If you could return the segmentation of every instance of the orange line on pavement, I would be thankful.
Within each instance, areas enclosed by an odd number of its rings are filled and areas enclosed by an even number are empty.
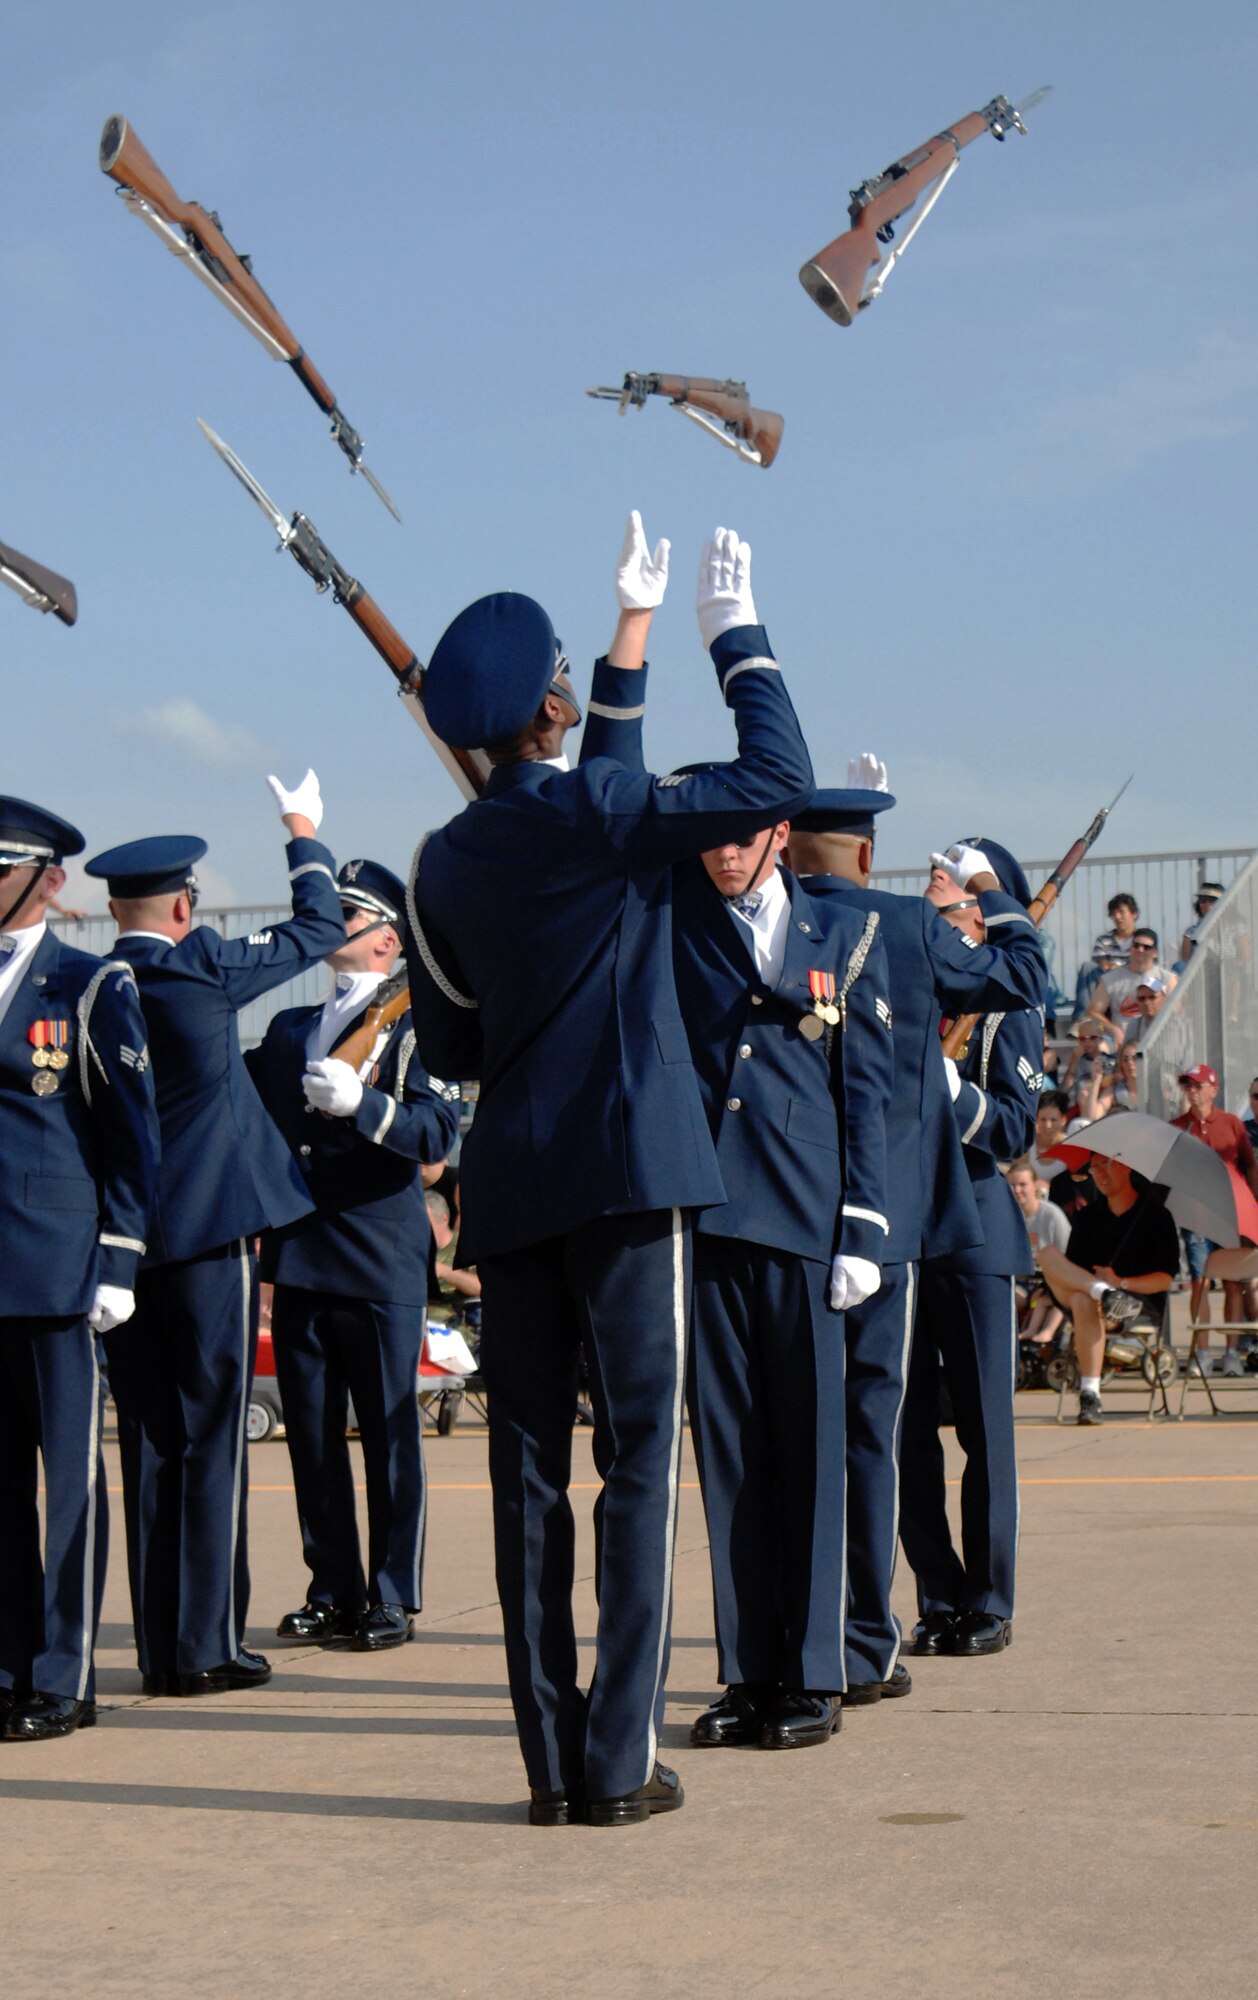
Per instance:
[[[1043,1486],[1073,1486],[1163,1484],[1258,1483],[1258,1474],[1236,1474],[1232,1475],[1132,1475],[1061,1477],[1024,1476],[1019,1479],[1020,1487]],[[428,1491],[487,1492],[492,1490],[490,1482],[429,1482]],[[293,1494],[292,1485],[251,1485],[251,1495],[272,1494]],[[571,1482],[569,1492],[601,1491],[601,1482]],[[680,1482],[681,1490],[699,1490],[697,1482]],[[110,1495],[122,1495],[122,1486],[109,1486]],[[946,1482],[949,1487],[960,1486],[960,1479],[951,1479]],[[354,1491],[366,1492],[365,1484],[356,1484]]]

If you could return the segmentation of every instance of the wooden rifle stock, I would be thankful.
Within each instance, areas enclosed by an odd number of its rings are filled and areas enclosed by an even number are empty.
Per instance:
[[[393,1025],[410,1007],[410,997],[405,973],[399,973],[384,982],[369,1007],[362,1023],[335,1045],[331,1052],[336,1059],[347,1062],[356,1072],[369,1056],[381,1031]]]
[[[688,405],[717,419],[727,431],[759,453],[761,465],[767,469],[777,455],[784,429],[784,419],[776,413],[760,409],[750,404],[745,385],[734,381],[661,374],[652,378],[658,385],[654,392],[683,407]]]

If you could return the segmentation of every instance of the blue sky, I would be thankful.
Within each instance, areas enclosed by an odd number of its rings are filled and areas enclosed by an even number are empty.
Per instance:
[[[0,601],[5,728],[0,788],[40,799],[83,825],[92,849],[153,831],[200,831],[212,844],[205,879],[220,898],[278,899],[284,880],[264,771],[321,773],[330,845],[404,866],[417,834],[457,809],[451,784],[394,699],[387,672],[341,611],[319,598],[200,439],[197,415],[223,433],[285,510],[301,507],[424,658],[461,605],[491,588],[524,588],[546,603],[581,675],[611,634],[613,564],[629,507],[673,542],[673,586],[653,633],[648,752],[658,769],[732,747],[692,616],[697,551],[718,521],[751,540],[756,601],[790,680],[822,780],[840,781],[852,751],[877,748],[901,802],[882,835],[888,866],[978,825],[1028,855],[1057,854],[1134,769],[1110,842],[1118,850],[1244,841],[1253,826],[1253,451],[1258,399],[1252,93],[1258,26],[1238,3],[1059,6],[644,3],[628,10],[542,4],[225,6],[62,5],[51,62],[46,8],[10,2],[6,37],[8,225],[0,260],[7,420],[0,537],[75,579],[82,609],[74,631]],[[336,452],[304,391],[128,215],[95,165],[100,126],[121,111],[181,193],[214,207],[341,401],[405,518],[399,528]],[[1001,90],[1016,98],[1052,83],[1027,139],[978,140],[882,299],[848,331],[832,326],[798,286],[797,267],[844,227],[848,188]],[[768,473],[745,467],[657,402],[623,418],[581,392],[633,368],[736,376],[787,419],[781,455]]]

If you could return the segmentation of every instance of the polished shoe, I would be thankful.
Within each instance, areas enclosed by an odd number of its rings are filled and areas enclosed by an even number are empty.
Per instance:
[[[764,1711],[777,1693],[777,1689],[757,1684],[734,1684],[697,1718],[691,1729],[689,1742],[696,1747],[719,1747],[760,1743]]]
[[[986,1613],[972,1611],[961,1613],[957,1619],[951,1641],[946,1650],[953,1656],[968,1657],[992,1654],[1002,1651],[1012,1643],[1011,1621]]]
[[[23,1701],[16,1703],[5,1719],[3,1733],[6,1740],[27,1741],[66,1736],[78,1729],[93,1726],[98,1718],[95,1700],[78,1700],[37,1691]]]
[[[904,1650],[915,1657],[935,1656],[950,1651],[957,1614],[950,1611],[933,1611],[924,1615],[914,1626]]]
[[[307,1642],[354,1637],[362,1614],[338,1609],[331,1605],[318,1601],[306,1603],[298,1610],[285,1614],[277,1627],[277,1635]]]
[[[844,1706],[868,1705],[883,1699],[893,1699],[905,1696],[911,1692],[912,1680],[906,1668],[898,1663],[887,1680],[851,1683],[840,1697]]]
[[[13,1710],[24,1699],[12,1687],[0,1687],[0,1738],[4,1732],[4,1726]]]
[[[819,1745],[827,1741],[841,1726],[842,1711],[840,1696],[796,1690],[781,1692],[764,1714],[760,1739],[763,1748],[786,1749]]]
[[[178,1674],[166,1671],[142,1673],[142,1691],[145,1696],[160,1697],[177,1693]]]
[[[669,1768],[657,1762],[651,1779],[637,1790],[622,1796],[587,1800],[586,1823],[591,1826],[608,1827],[638,1823],[655,1814],[679,1809],[684,1801],[684,1792],[676,1773]]]
[[[531,1788],[527,1823],[532,1826],[551,1826],[586,1823],[586,1801],[583,1787],[576,1786],[557,1790]]]
[[[360,1616],[356,1626],[353,1642],[353,1650],[377,1651],[405,1644],[412,1636],[413,1618],[401,1605],[378,1603]]]
[[[1104,1412],[1099,1393],[1082,1389],[1080,1393],[1077,1424],[1081,1426],[1101,1426],[1104,1422]]]
[[[241,1649],[235,1660],[201,1672],[175,1674],[168,1692],[181,1697],[192,1697],[223,1692],[235,1692],[263,1686],[271,1679],[272,1670],[269,1663],[263,1656]]]

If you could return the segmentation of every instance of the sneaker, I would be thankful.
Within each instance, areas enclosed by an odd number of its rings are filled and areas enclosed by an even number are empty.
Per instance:
[[[1243,1377],[1246,1371],[1244,1361],[1238,1349],[1228,1347],[1222,1355],[1219,1372],[1221,1376],[1234,1378]]]
[[[1080,1393],[1077,1423],[1082,1426],[1100,1426],[1105,1420],[1100,1396],[1092,1391],[1083,1390]]]
[[[1209,1349],[1197,1348],[1192,1351],[1187,1364],[1187,1373],[1204,1377],[1213,1374],[1213,1361]]]

